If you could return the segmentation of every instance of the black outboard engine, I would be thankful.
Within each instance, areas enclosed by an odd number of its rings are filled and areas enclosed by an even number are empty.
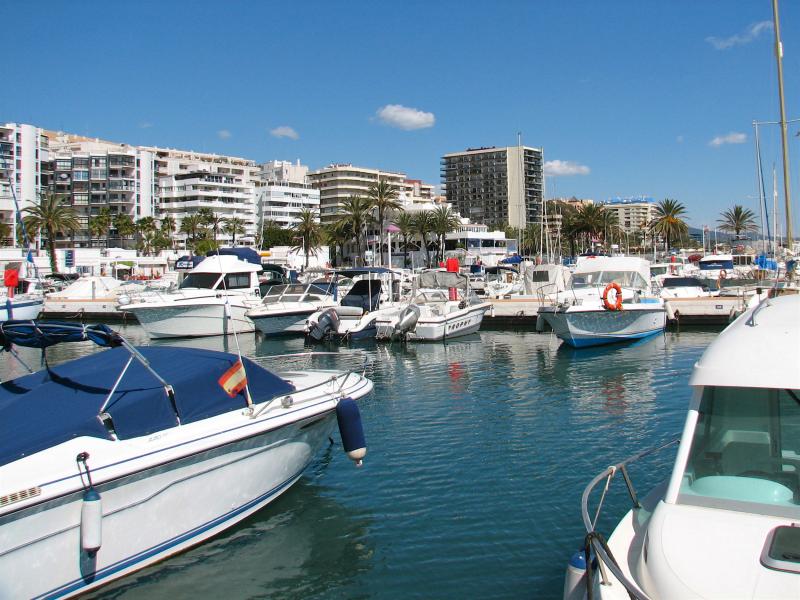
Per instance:
[[[339,315],[334,308],[329,308],[321,312],[316,322],[309,323],[309,329],[308,333],[310,337],[316,341],[321,341],[327,335],[332,332],[338,331],[339,325]]]
[[[394,328],[394,335],[404,335],[414,329],[420,316],[420,308],[413,304],[404,308],[400,313],[398,317],[398,321]]]

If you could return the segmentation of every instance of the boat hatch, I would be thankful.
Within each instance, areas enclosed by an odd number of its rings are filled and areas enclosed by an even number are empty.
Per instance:
[[[679,503],[800,518],[800,401],[796,390],[724,387],[710,387],[704,389],[686,466],[682,475],[678,499]]]
[[[779,526],[772,530],[767,537],[761,559],[763,565],[772,569],[796,573],[800,573],[800,528],[795,523],[790,526]]]

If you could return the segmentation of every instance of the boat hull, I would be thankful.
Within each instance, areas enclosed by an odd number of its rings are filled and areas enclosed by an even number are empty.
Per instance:
[[[480,329],[484,315],[490,308],[488,302],[472,308],[462,309],[443,316],[433,317],[420,317],[413,329],[406,334],[406,339],[410,341],[441,341],[473,334]],[[391,339],[393,335],[397,317],[395,316],[390,319],[378,319],[376,337],[380,339]]]
[[[251,315],[251,318],[257,331],[268,336],[291,335],[295,334],[300,335],[304,335],[306,321],[311,314],[316,311],[316,308],[308,310],[282,314],[258,315]]]
[[[12,319],[19,320],[32,320],[37,318],[43,307],[43,300],[39,298],[27,299],[20,298],[8,299],[4,301],[0,302],[0,322],[4,322]]]
[[[553,330],[556,335],[566,343],[576,348],[594,346],[644,338],[662,332],[666,324],[666,312],[661,304],[650,308],[645,305],[639,305],[619,311],[609,311],[602,309],[581,309],[581,307],[555,308],[540,308],[538,316],[544,319]]]
[[[145,330],[151,339],[212,336],[234,333],[247,333],[256,330],[252,320],[245,315],[251,307],[240,303],[230,303],[227,308],[222,298],[218,302],[159,304],[128,305],[124,310],[133,314]],[[230,319],[225,318],[227,309],[230,313]]]
[[[103,502],[102,546],[94,556],[81,549],[81,491],[5,516],[0,524],[0,597],[68,597],[88,591],[181,551],[221,532],[255,512],[285,491],[296,481],[331,433],[335,420],[333,410],[319,415],[146,470],[97,486]],[[35,569],[20,570],[20,565],[38,565]]]

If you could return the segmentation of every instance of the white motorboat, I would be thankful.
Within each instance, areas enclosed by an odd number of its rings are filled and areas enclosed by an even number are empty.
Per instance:
[[[47,316],[55,318],[105,318],[117,316],[121,314],[117,306],[118,298],[123,281],[112,277],[87,275],[79,278],[61,290],[46,295],[43,310]]]
[[[582,513],[592,557],[589,574],[579,566],[584,554],[575,555],[568,568],[564,596],[572,600],[586,596],[606,599],[739,598],[797,598],[800,590],[800,408],[800,295],[788,295],[765,300],[739,317],[709,347],[696,364],[689,383],[694,390],[671,475],[642,499],[638,498],[628,470],[633,461],[673,443],[640,454],[607,469],[595,477],[583,493]],[[590,512],[589,501],[608,491],[613,476],[621,472],[633,505],[606,542],[594,526],[603,518],[599,508]]]
[[[376,335],[376,320],[382,313],[395,310],[400,305],[398,296],[400,284],[393,271],[382,267],[342,270],[335,275],[334,285],[337,285],[338,278],[342,276],[353,278],[353,284],[338,304],[315,312],[308,317],[304,329],[308,337],[315,341],[319,341],[325,338],[332,338],[340,340],[351,340],[374,339]]]
[[[339,303],[332,294],[330,287],[327,283],[273,285],[269,288],[260,305],[247,312],[246,316],[252,320],[257,330],[266,335],[304,334],[307,318],[312,314],[327,307],[334,306]]]
[[[2,276],[3,280],[3,286],[0,290],[0,322],[16,319],[35,319],[41,311],[44,303],[44,295],[40,280],[36,277],[26,276],[34,274],[29,262],[10,262],[5,265]]]
[[[487,302],[482,302],[471,292],[468,276],[459,273],[434,270],[420,274],[410,301],[390,311],[386,310],[380,312],[375,321],[377,339],[390,339],[401,338],[412,341],[439,341],[468,335],[479,331],[485,313],[492,305]]]
[[[372,383],[360,373],[325,370],[276,374],[249,359],[218,351],[160,346],[134,348],[107,327],[19,322],[0,324],[0,348],[12,343],[44,348],[58,341],[92,340],[109,349],[9,381],[0,386],[0,437],[0,598],[61,598],[84,593],[206,540],[259,510],[295,483],[321,446],[325,444],[338,420],[345,451],[358,463],[366,452],[356,401],[371,391]]]
[[[543,319],[560,339],[574,347],[581,347],[598,345],[642,338],[662,332],[666,324],[666,312],[662,298],[649,296],[650,281],[649,264],[646,260],[630,257],[598,257],[580,258],[570,281],[571,289],[558,295],[557,304],[539,307],[537,318]]]
[[[175,291],[164,293],[155,292],[138,302],[120,305],[120,309],[135,316],[150,338],[197,337],[254,331],[255,325],[245,314],[260,303],[259,274],[260,266],[231,255],[213,255],[206,258],[188,273]]]

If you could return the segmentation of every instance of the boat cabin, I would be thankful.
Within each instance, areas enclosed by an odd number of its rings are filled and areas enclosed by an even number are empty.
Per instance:
[[[178,289],[241,290],[259,290],[259,283],[258,275],[261,270],[261,266],[239,260],[236,256],[224,255],[216,255],[208,257],[186,275],[180,285]]]

